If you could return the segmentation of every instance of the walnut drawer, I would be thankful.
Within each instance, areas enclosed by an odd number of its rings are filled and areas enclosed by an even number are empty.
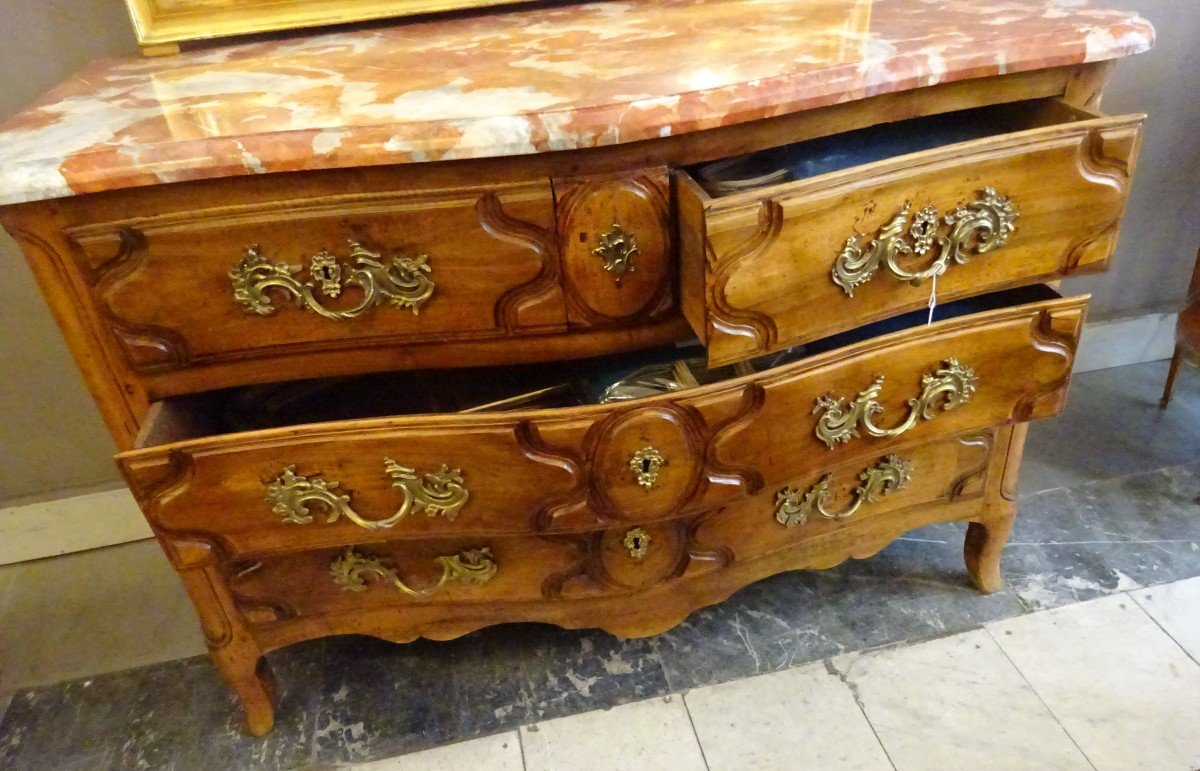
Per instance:
[[[118,455],[118,461],[147,516],[161,534],[212,539],[231,557],[404,539],[584,532],[671,519],[709,510],[767,488],[840,464],[876,457],[896,441],[919,442],[1056,414],[1061,409],[1087,298],[1064,299],[1041,287],[972,301],[971,308],[993,308],[932,324],[903,329],[840,347],[777,368],[660,397],[583,407],[476,414],[418,415],[311,424],[241,433],[209,435],[192,402],[184,400],[152,421],[144,447]]]
[[[691,548],[701,554],[720,549],[736,562],[764,558],[781,550],[791,550],[803,541],[810,567],[829,568],[847,557],[866,558],[882,545],[861,536],[861,531],[880,528],[892,533],[926,523],[922,521],[897,528],[894,524],[922,506],[976,502],[983,498],[993,463],[1000,449],[996,430],[988,429],[919,444],[896,442],[884,452],[831,467],[771,487],[702,518],[691,531]],[[860,549],[847,556],[844,546],[853,542]]]
[[[227,562],[221,565],[232,600],[250,623],[267,624],[296,618],[368,612],[381,608],[421,605],[477,605],[489,610],[507,603],[526,606],[547,601],[590,599],[621,595],[719,569],[726,563],[721,555],[689,552],[688,529],[681,523],[664,523],[569,535],[545,536],[536,535],[413,540],[316,550]]]
[[[189,368],[283,355],[317,354],[365,347],[496,338],[565,327],[567,313],[558,278],[552,189],[548,180],[492,186],[345,194],[326,194],[163,213],[67,227],[92,298],[135,373],[152,376],[160,394],[196,390],[181,372]]]
[[[1141,136],[1142,114],[1107,118],[1050,101],[965,112],[940,120],[980,122],[979,134],[1023,128],[720,197],[711,196],[686,170],[677,173],[681,260],[681,303],[688,320],[708,349],[711,364],[725,363],[785,348],[926,305],[931,297],[931,277],[938,272],[936,290],[940,302],[1002,288],[1104,269],[1117,237]],[[851,134],[845,152],[861,152]]]
[[[896,530],[963,516],[963,507],[941,510],[934,508],[981,499],[995,448],[995,431],[988,430],[916,445],[903,444],[868,467],[901,470],[884,474],[885,482],[869,481],[860,464],[844,464],[776,490],[770,489],[712,512],[682,519],[575,534],[509,536],[395,541],[230,561],[221,566],[234,605],[252,626],[267,626],[319,617],[336,630],[339,616],[353,617],[390,608],[455,605],[457,621],[473,612],[486,614],[493,621],[538,620],[554,612],[553,603],[604,600],[664,588],[673,583],[754,564],[784,552],[810,567],[828,567],[849,556],[864,557],[881,546],[870,536],[875,528],[893,538]],[[795,507],[781,518],[783,491],[804,491],[811,496],[818,485],[825,487],[806,522],[797,521]]]

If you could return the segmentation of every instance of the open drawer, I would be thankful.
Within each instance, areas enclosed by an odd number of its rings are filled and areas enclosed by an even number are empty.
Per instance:
[[[1106,117],[1073,108],[1055,100],[1038,100],[898,122],[766,151],[740,159],[745,180],[710,180],[712,166],[676,171],[683,311],[708,350],[710,364],[723,364],[782,349],[927,305],[935,288],[938,302],[1105,268],[1116,240],[1139,144],[1144,115]]]
[[[687,516],[840,464],[876,459],[898,447],[1056,414],[1062,406],[1087,298],[1062,298],[1044,286],[1032,286],[940,306],[941,321],[926,325],[924,313],[911,314],[815,342],[803,350],[726,373],[729,378],[628,401],[538,408],[503,406],[497,411],[445,414],[427,412],[410,384],[429,373],[395,373],[359,388],[355,379],[309,388],[254,412],[264,421],[255,430],[231,430],[230,411],[246,413],[237,391],[178,397],[159,404],[136,449],[117,459],[149,520],[162,537],[215,542],[228,555],[249,556],[399,539],[585,532]],[[494,383],[504,379],[496,370],[465,370],[442,375]],[[611,372],[611,363],[578,362],[576,373]],[[445,399],[445,381],[428,389]],[[644,362],[636,362],[625,373],[644,371]],[[561,378],[567,364],[549,370]]]

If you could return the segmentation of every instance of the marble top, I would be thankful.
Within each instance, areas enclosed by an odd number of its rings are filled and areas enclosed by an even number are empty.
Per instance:
[[[168,182],[300,170],[501,156],[610,145],[718,127],[937,83],[1122,57],[1148,50],[1155,35],[1150,23],[1132,13],[1103,9],[1074,0],[628,0],[471,15],[228,46],[163,58],[127,58],[95,62],[0,127],[0,205]]]

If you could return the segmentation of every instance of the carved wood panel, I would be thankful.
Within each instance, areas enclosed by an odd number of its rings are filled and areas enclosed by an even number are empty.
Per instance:
[[[1071,120],[1030,131],[999,136],[713,200],[686,176],[678,182],[685,227],[703,227],[703,236],[689,235],[681,240],[696,254],[684,256],[684,264],[705,266],[704,291],[688,290],[685,313],[708,344],[710,363],[725,363],[776,350],[921,307],[930,302],[932,273],[937,272],[937,300],[943,302],[987,291],[1103,269],[1115,244],[1140,140],[1142,116],[1088,119],[1087,114],[1071,114]]]
[[[465,188],[385,194],[340,195],[256,205],[230,206],[76,227],[67,230],[98,305],[136,372],[150,373],[276,354],[303,354],[375,345],[484,339],[562,329],[567,321],[561,288],[551,192],[547,183],[526,183],[487,188]],[[388,266],[396,259],[424,261],[416,271],[431,293],[414,305],[392,303],[383,282],[407,280]],[[244,282],[262,289],[255,305],[235,297],[238,271],[252,246],[265,267]],[[377,256],[384,269],[351,279],[358,266],[354,244]],[[287,280],[263,279],[274,264],[286,264],[298,290],[281,287]],[[358,315],[337,319],[323,317],[314,307]],[[371,296],[377,304],[354,311]]]
[[[1061,407],[1085,303],[1080,300],[1050,300],[918,328],[746,378],[628,404],[533,413],[427,416],[320,424],[179,442],[122,454],[119,461],[153,525],[170,532],[207,535],[233,556],[251,556],[279,549],[307,549],[390,540],[586,531],[673,518],[709,511],[774,484],[877,455],[896,442],[918,442],[1055,414]],[[338,483],[336,494],[371,521],[389,518],[403,499],[384,459],[412,468],[418,477],[445,466],[459,474],[472,497],[453,518],[415,513],[385,529],[366,529],[317,505],[309,523],[298,523],[267,501],[268,490],[287,467],[308,478]],[[848,434],[845,441],[825,442],[819,434],[827,395],[853,396],[884,374],[887,386],[872,391],[872,421],[897,435]],[[970,396],[953,408],[935,398],[925,416],[903,424],[921,387],[941,388],[930,374],[950,355],[973,370]],[[642,485],[633,457],[648,446],[661,452],[663,462],[652,485]],[[170,471],[186,457],[188,474]],[[180,480],[164,489],[156,480],[175,477]]]
[[[637,173],[554,179],[557,227],[570,320],[576,324],[602,325],[658,317],[674,307],[673,290],[675,272],[674,225],[670,209],[669,176],[665,167]]]

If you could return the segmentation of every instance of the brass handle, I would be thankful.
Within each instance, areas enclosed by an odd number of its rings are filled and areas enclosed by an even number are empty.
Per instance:
[[[258,244],[247,247],[240,262],[228,275],[233,284],[233,296],[248,312],[270,316],[276,309],[268,292],[273,289],[280,290],[298,305],[327,319],[346,320],[357,318],[372,308],[385,303],[398,308],[410,308],[415,316],[434,292],[435,285],[429,275],[432,269],[425,254],[412,258],[396,257],[385,263],[381,255],[350,241],[350,265],[343,266],[330,252],[323,251],[311,257],[308,280],[302,281],[294,276],[303,268],[283,263],[271,264],[261,255]],[[336,299],[347,287],[358,287],[363,295],[358,304],[346,310],[334,310],[326,307],[317,294]]]
[[[653,487],[657,482],[661,468],[669,463],[667,459],[655,448],[649,445],[634,453],[628,463],[629,467],[634,473],[638,484],[647,490]]]
[[[832,479],[832,474],[827,474],[818,482],[802,493],[789,485],[778,492],[775,501],[775,520],[788,528],[805,524],[814,511],[826,519],[841,521],[855,514],[863,505],[876,502],[883,496],[903,489],[911,477],[911,462],[894,455],[888,455],[873,466],[862,471],[857,477],[861,483],[853,492],[854,502],[842,511],[832,512],[825,508]]]
[[[347,547],[346,551],[334,559],[329,568],[334,584],[346,592],[363,592],[369,589],[366,578],[373,575],[391,584],[404,594],[416,598],[423,598],[433,594],[448,582],[458,582],[485,585],[496,573],[498,568],[488,547],[463,551],[458,554],[438,557],[435,561],[443,569],[440,578],[433,586],[425,589],[414,589],[401,580],[391,561],[384,558],[361,554],[352,547]]]
[[[1012,202],[989,187],[984,187],[974,202],[959,207],[942,218],[935,207],[925,206],[917,211],[909,225],[911,206],[909,202],[881,229],[864,250],[860,245],[860,235],[849,236],[833,265],[831,273],[833,281],[852,297],[856,287],[869,281],[881,266],[898,279],[918,284],[926,279],[942,274],[952,261],[959,264],[967,264],[971,255],[987,253],[1003,246],[1013,231],[1018,215]],[[925,255],[932,251],[936,240],[939,256],[923,271],[909,271],[896,264],[897,256],[907,254]],[[948,230],[940,233],[943,224]]]
[[[635,270],[634,258],[639,252],[635,237],[615,221],[608,230],[600,236],[598,246],[591,252],[603,261],[604,270],[612,274],[616,285],[619,286],[625,274]]]
[[[623,540],[623,544],[628,551],[632,559],[639,562],[643,560],[647,554],[652,538],[643,528],[638,527],[630,530],[626,533]]]
[[[921,420],[929,420],[935,417],[934,409],[940,405],[943,411],[952,409],[969,402],[976,389],[978,379],[973,369],[952,358],[944,361],[934,372],[922,376],[920,396],[908,400],[909,412],[904,421],[890,429],[879,428],[874,421],[874,416],[885,409],[877,401],[885,381],[881,374],[846,406],[842,397],[828,395],[817,398],[813,414],[820,414],[815,430],[816,436],[830,448],[864,434],[878,438],[899,436],[912,428]]]
[[[327,509],[326,523],[334,523],[342,515],[364,529],[375,530],[390,528],[406,518],[411,512],[424,510],[429,517],[440,515],[453,522],[470,497],[461,472],[443,464],[439,471],[427,473],[419,479],[414,469],[401,466],[391,459],[384,459],[385,472],[392,481],[392,487],[401,491],[404,500],[395,513],[385,519],[371,520],[363,518],[350,507],[350,496],[336,493],[338,481],[329,482],[319,477],[310,478],[296,473],[294,465],[286,467],[268,487],[267,500],[273,507],[273,512],[281,516],[284,523],[307,524],[314,520],[308,506],[316,504]]]

